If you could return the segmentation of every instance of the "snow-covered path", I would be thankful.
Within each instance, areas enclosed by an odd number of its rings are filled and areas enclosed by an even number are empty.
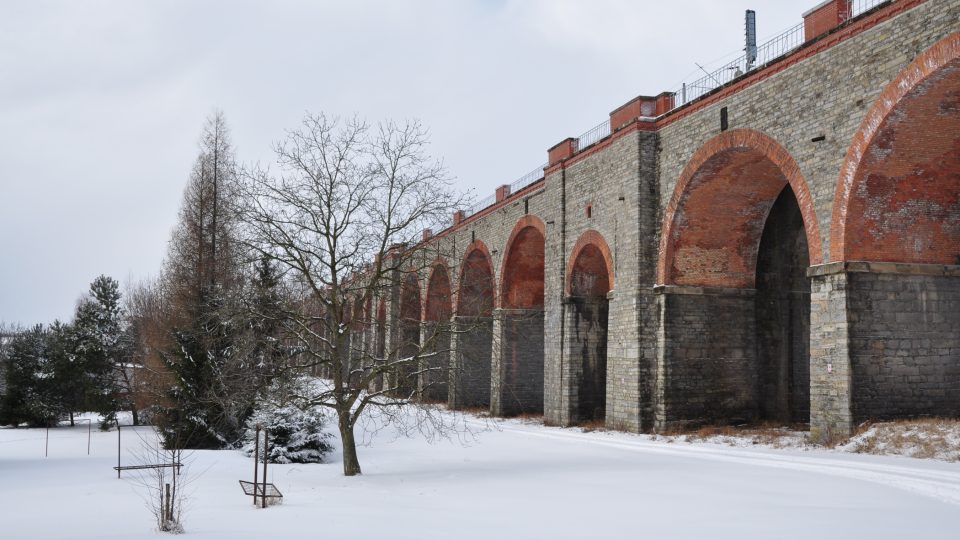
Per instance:
[[[679,456],[756,466],[788,469],[868,481],[899,488],[960,506],[960,466],[920,460],[907,460],[896,458],[878,458],[866,459],[862,456],[855,456],[822,452],[792,452],[766,450],[733,449],[729,447],[709,444],[673,444],[636,438],[632,441],[610,433],[582,433],[571,430],[556,430],[532,429],[514,426],[501,426],[503,431],[537,437],[603,446],[637,452]]]
[[[781,451],[744,449],[705,444],[665,443],[642,436],[607,432],[588,433],[507,421],[469,446],[447,441],[431,444],[418,439],[392,439],[386,432],[360,453],[365,475],[355,478],[342,478],[337,454],[329,464],[270,466],[270,476],[287,497],[282,505],[262,510],[252,508],[236,481],[252,475],[252,461],[236,452],[196,452],[189,474],[195,477],[184,538],[222,539],[303,538],[458,538],[833,538],[952,538],[960,528],[960,466],[950,463],[809,451]],[[131,481],[115,479],[116,433],[94,433],[92,456],[86,456],[86,427],[51,431],[51,457],[43,459],[43,430],[0,430],[0,537],[7,539],[92,538],[156,538],[151,519]]]

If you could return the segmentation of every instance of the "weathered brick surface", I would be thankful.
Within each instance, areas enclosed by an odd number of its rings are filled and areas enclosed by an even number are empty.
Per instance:
[[[955,32],[924,51],[896,76],[866,114],[850,146],[837,183],[831,234],[831,252],[834,260],[875,260],[922,263],[960,264],[960,125],[960,32]]]
[[[805,40],[809,41],[835,28],[841,23],[848,19],[852,13],[852,0],[828,0],[804,14],[804,28]]]

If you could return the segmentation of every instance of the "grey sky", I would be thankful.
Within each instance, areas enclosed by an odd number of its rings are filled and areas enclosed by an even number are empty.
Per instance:
[[[419,119],[430,129],[433,154],[442,157],[458,184],[482,197],[545,161],[547,148],[602,121],[610,111],[635,96],[676,89],[682,81],[698,77],[695,62],[705,64],[735,57],[742,47],[743,10],[756,9],[761,40],[802,21],[800,14],[818,1],[618,0],[226,1],[0,1],[0,288],[0,321],[29,324],[70,318],[76,301],[97,274],[109,274],[123,283],[158,274],[205,116],[216,106],[226,113],[240,163],[270,160],[269,146],[309,110],[343,115],[357,113],[373,121],[386,117]]]

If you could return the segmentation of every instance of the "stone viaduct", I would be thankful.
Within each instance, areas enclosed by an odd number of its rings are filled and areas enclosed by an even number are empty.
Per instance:
[[[767,420],[810,424],[812,436],[822,439],[846,435],[862,420],[929,415],[960,416],[960,0],[902,0],[878,2],[857,14],[850,0],[830,0],[806,13],[798,45],[691,99],[676,92],[637,98],[611,112],[608,122],[579,138],[567,139],[549,149],[547,166],[515,184],[502,186],[488,206],[455,213],[452,227],[434,235],[427,231],[418,249],[441,254],[428,269],[406,279],[397,293],[377,301],[377,343],[406,338],[441,320],[470,331],[450,332],[449,383],[434,395],[456,407],[488,407],[495,416],[543,412],[546,422],[559,425],[600,422],[613,429],[647,432],[700,424]]]

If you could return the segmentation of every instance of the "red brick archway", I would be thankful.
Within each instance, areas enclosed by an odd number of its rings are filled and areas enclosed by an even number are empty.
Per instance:
[[[836,187],[831,228],[831,259],[882,261],[937,264],[960,264],[960,33],[952,33],[918,56],[886,87],[864,119],[850,146]]]
[[[399,304],[399,316],[402,321],[411,323],[415,322],[419,323],[421,319],[421,308],[422,310],[420,284],[416,274],[411,269],[403,278],[401,282]]]
[[[515,226],[507,242],[501,270],[501,285],[500,306],[509,309],[542,309],[544,305],[545,234],[545,227],[543,221],[533,215],[526,215],[521,218]]]
[[[387,324],[386,303],[384,299],[381,299],[378,304],[376,315],[375,338],[375,347],[374,354],[377,359],[384,359],[386,352],[386,342],[385,340]]]
[[[478,316],[487,317],[492,316],[492,312],[495,306],[494,279],[492,261],[488,248],[482,241],[476,240],[467,247],[461,266],[457,293],[456,291],[457,303],[456,311],[458,316]]]
[[[810,264],[819,264],[822,260],[822,250],[818,224],[811,195],[796,163],[787,151],[773,139],[760,132],[747,129],[738,129],[723,133],[704,144],[692,157],[682,172],[666,211],[660,244],[657,278],[659,284],[741,288],[753,288],[755,279],[755,268],[760,238],[769,210],[786,185],[790,186],[800,208],[808,243]]]
[[[427,286],[426,299],[424,306],[423,320],[435,322],[446,322],[452,314],[452,289],[447,269],[443,261],[438,259],[432,266]]]
[[[609,247],[602,235],[594,230],[588,230],[581,235],[574,247],[570,258],[567,264],[565,291],[566,295],[587,296],[603,296],[614,287],[614,267],[613,260]]]

